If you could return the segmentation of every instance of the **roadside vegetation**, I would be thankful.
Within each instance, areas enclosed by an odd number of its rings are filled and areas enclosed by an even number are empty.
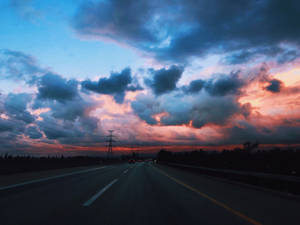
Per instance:
[[[270,150],[261,150],[257,149],[258,145],[253,148],[249,147],[249,144],[245,144],[243,149],[237,148],[233,150],[213,151],[207,151],[201,150],[186,152],[174,152],[162,150],[158,153],[157,158],[159,162],[169,162],[213,168],[224,169],[228,169],[244,171],[260,172],[278,174],[300,176],[300,149],[286,149],[274,148]]]
[[[113,163],[117,162],[117,160],[109,160],[103,157],[76,156],[70,157],[59,156],[51,157],[44,157],[22,156],[12,156],[7,154],[0,157],[0,174],[10,174],[24,172],[38,171],[45,170],[65,168],[73,167],[90,166],[102,164]]]

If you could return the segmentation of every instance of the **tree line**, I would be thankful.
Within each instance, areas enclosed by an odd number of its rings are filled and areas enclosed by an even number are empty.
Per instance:
[[[31,156],[14,156],[6,154],[1,156],[0,157],[0,174],[9,174],[23,172],[37,171],[55,169],[66,168],[70,167],[91,166],[99,164],[114,163],[118,161],[118,159],[108,159],[104,157],[78,156],[66,157],[62,155],[60,156],[37,157]]]
[[[185,152],[174,152],[163,150],[163,149],[158,153],[157,158],[159,162],[169,162],[186,164],[212,168],[226,169],[270,173],[279,174],[300,176],[300,149],[292,148],[286,149],[274,148],[270,150],[262,150],[254,149],[252,145],[247,144],[243,149],[237,148],[233,150],[213,151],[207,151],[200,149],[200,150]]]

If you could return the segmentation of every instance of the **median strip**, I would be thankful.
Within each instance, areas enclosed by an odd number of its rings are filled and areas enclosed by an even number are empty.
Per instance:
[[[107,185],[94,195],[87,201],[83,204],[84,207],[88,207],[89,206],[98,198],[106,191],[115,183],[119,180],[117,179],[115,179]]]

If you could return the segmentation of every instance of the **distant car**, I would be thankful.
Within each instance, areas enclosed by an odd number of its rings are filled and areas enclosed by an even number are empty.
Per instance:
[[[130,164],[134,164],[135,162],[135,160],[133,159],[131,159],[127,162]]]

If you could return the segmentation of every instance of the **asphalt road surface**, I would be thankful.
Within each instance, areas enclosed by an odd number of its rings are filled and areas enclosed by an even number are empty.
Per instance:
[[[300,225],[300,201],[283,197],[275,194],[217,180],[161,165],[154,165],[149,162],[140,162],[133,164],[125,164],[108,166],[85,170],[78,172],[63,174],[10,186],[0,187],[0,225],[7,225],[51,225],[65,224],[76,225],[88,225],[92,224],[103,225],[146,225],[150,224],[157,225],[182,225],[186,224],[209,225],[238,225],[243,224]]]

